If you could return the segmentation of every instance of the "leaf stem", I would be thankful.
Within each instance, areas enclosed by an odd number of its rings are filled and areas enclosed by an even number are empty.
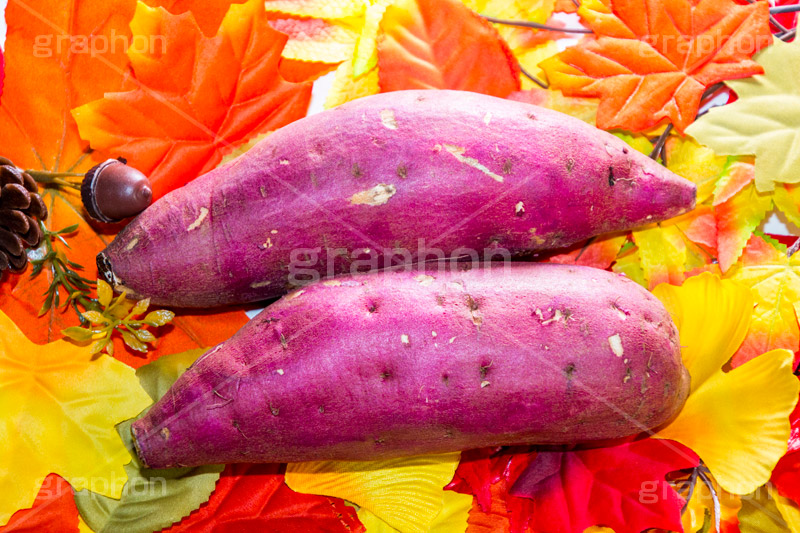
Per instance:
[[[85,174],[66,172],[54,172],[39,170],[33,170],[29,169],[24,171],[34,178],[36,182],[44,184],[52,184],[76,189],[80,189],[81,185],[79,182],[68,181],[61,178],[79,177],[83,178]]]
[[[714,518],[716,531],[720,531],[721,513],[721,507],[719,498],[715,488],[714,487],[712,482],[706,474],[704,466],[700,466],[697,470],[700,478],[709,490],[712,498],[714,510]]]
[[[681,510],[681,514],[684,514],[688,507],[693,496],[694,491],[696,486],[698,475],[698,468],[693,468],[689,480],[689,486],[685,504],[684,505]]]
[[[527,77],[532,81],[538,85],[543,89],[548,89],[549,85],[530,73],[520,64],[519,66],[521,73]]]
[[[800,4],[791,5],[775,6],[769,8],[769,12],[772,14],[778,14],[796,12],[800,11]]]
[[[663,150],[668,137],[671,132],[673,128],[673,124],[671,122],[657,139],[654,145],[653,149],[649,155],[650,158],[656,160],[658,156]]]
[[[488,21],[497,24],[529,28],[567,33],[590,34],[594,33],[591,29],[581,28],[572,29],[566,28],[561,28],[539,23],[528,21],[520,21],[501,19],[488,16],[482,16]]]

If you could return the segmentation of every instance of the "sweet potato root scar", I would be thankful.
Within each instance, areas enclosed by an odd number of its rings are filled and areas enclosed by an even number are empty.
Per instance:
[[[199,216],[187,227],[187,231],[191,231],[199,227],[206,218],[208,214],[209,210],[205,207],[201,207]]]
[[[382,124],[388,129],[395,130],[397,129],[397,124],[395,116],[394,111],[390,109],[385,109],[380,111],[380,116]]]
[[[251,284],[250,285],[251,288],[259,288],[264,287],[270,284],[272,282],[268,281],[263,281],[259,282],[255,282]]]
[[[490,112],[488,112],[484,115],[483,120],[484,124],[488,126],[490,124],[492,117],[492,113]]]
[[[448,144],[444,144],[443,148],[460,162],[474,168],[479,170],[496,181],[500,183],[504,181],[503,177],[491,171],[476,159],[471,157],[465,156],[466,148]]]
[[[433,276],[425,274],[421,274],[417,276],[416,275],[414,279],[423,286],[427,286],[431,284],[432,284],[435,279]]]
[[[616,334],[608,338],[608,341],[612,351],[617,357],[622,357],[624,352],[622,344],[620,334]]]
[[[125,248],[126,251],[130,251],[132,249],[137,245],[139,240],[138,238],[135,238],[131,240]]]
[[[372,188],[359,192],[350,197],[349,202],[354,205],[364,205],[377,206],[386,204],[389,200],[396,192],[395,186],[390,184],[379,184]]]
[[[407,334],[401,334],[401,342],[406,345],[408,345],[410,342],[409,338]]]
[[[289,165],[290,163],[290,161],[286,159],[282,159],[279,161],[280,165]]]

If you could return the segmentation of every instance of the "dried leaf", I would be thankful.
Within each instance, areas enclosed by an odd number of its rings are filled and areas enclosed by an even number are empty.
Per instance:
[[[519,67],[511,52],[492,25],[456,0],[398,0],[386,10],[380,26],[382,31],[378,41],[378,67],[381,92],[409,89],[450,89],[465,90],[504,97],[519,89]]]
[[[5,524],[17,509],[31,507],[44,479],[52,472],[61,475],[77,490],[91,488],[109,497],[119,497],[126,477],[123,465],[132,459],[114,431],[115,424],[135,416],[150,404],[150,399],[138,384],[132,369],[108,356],[93,357],[88,349],[60,340],[43,346],[30,342],[4,312],[0,312],[0,415],[4,427],[9,428],[0,438],[4,452],[0,459],[0,524]]]
[[[742,6],[731,0],[679,0],[667,2],[653,2],[641,0],[583,0],[578,13],[596,35],[542,63],[552,87],[562,90],[566,95],[601,97],[596,125],[603,129],[621,128],[631,131],[642,131],[669,119],[680,133],[695,119],[704,90],[717,82],[760,74],[763,69],[749,57],[770,43],[772,38],[768,23],[768,5],[764,1]]]
[[[204,37],[190,15],[171,15],[166,11],[139,4],[131,25],[136,36],[147,36],[155,29],[170,37],[169,46],[147,50],[128,49],[138,88],[131,91],[105,94],[103,98],[73,110],[82,137],[90,142],[92,148],[106,151],[136,162],[137,168],[149,176],[155,199],[215,167],[224,155],[257,134],[276,129],[305,115],[311,92],[311,83],[296,84],[284,81],[278,74],[277,67],[286,37],[270,27],[261,1],[251,0],[231,6],[215,38]]]
[[[721,155],[755,155],[755,184],[759,192],[772,191],[777,183],[800,183],[800,102],[800,39],[788,44],[776,39],[773,45],[759,53],[755,59],[764,69],[764,75],[727,83],[738,95],[736,102],[713,109],[699,119],[686,131],[700,142],[710,147]]]

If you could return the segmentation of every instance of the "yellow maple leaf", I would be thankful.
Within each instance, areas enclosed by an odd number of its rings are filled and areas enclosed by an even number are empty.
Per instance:
[[[0,447],[3,451],[0,462],[0,525],[6,524],[15,510],[31,507],[44,478],[52,472],[61,475],[77,490],[88,489],[110,497],[119,498],[127,477],[123,467],[132,458],[116,433],[115,425],[138,414],[152,402],[140,385],[132,368],[105,355],[94,359],[89,349],[61,340],[40,346],[28,340],[8,316],[0,310]]]

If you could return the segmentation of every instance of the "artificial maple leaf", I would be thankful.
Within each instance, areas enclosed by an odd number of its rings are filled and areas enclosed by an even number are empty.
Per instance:
[[[4,58],[2,49],[0,49],[0,98],[2,95],[3,90],[4,74]]]
[[[717,236],[714,216],[711,207],[702,205],[692,211],[678,217],[633,231],[632,238],[638,249],[638,255],[646,287],[652,288],[661,283],[681,283],[687,271],[700,268],[712,261],[715,255],[716,242]]]
[[[288,39],[281,56],[294,60],[337,64],[352,58],[355,43],[359,36],[359,32],[353,26],[351,21],[329,21],[322,19],[293,17],[281,14],[270,14],[269,18],[271,27],[276,30],[287,35]]]
[[[152,7],[163,7],[169,12],[176,15],[191,12],[198,26],[205,36],[212,37],[216,34],[222,21],[227,13],[229,8],[232,3],[241,3],[245,0],[216,0],[212,2],[197,0],[142,0],[148,5]]]
[[[46,0],[11,2],[6,13],[9,24],[6,46],[7,67],[10,73],[0,105],[0,145],[3,155],[11,159],[20,167],[38,170],[84,172],[96,162],[93,155],[86,156],[87,143],[80,139],[76,124],[69,112],[71,108],[102,97],[105,92],[124,89],[130,73],[124,47],[117,47],[105,53],[94,55],[67,40],[57,40],[66,35],[93,35],[97,39],[130,38],[129,22],[135,12],[134,0],[116,0],[97,5],[75,2],[67,10],[54,7]],[[78,324],[78,316],[70,310],[52,308],[44,317],[38,317],[45,293],[53,280],[51,269],[46,269],[33,279],[26,273],[7,277],[0,295],[0,306],[33,342],[42,344],[61,338],[62,329]],[[50,213],[44,225],[52,232],[77,224],[77,231],[65,236],[70,248],[61,248],[71,260],[86,267],[80,273],[91,280],[95,278],[95,257],[110,241],[119,226],[100,225],[90,222],[81,204],[80,194],[76,190],[47,187],[41,192]],[[193,347],[214,345],[232,335],[248,320],[242,311],[229,311],[211,317],[206,313],[178,316],[172,325],[162,329],[162,338],[148,357],[185,350]],[[146,363],[146,358],[127,349],[121,340],[116,341],[115,357],[135,366]],[[54,33],[47,47],[40,38]],[[44,255],[41,249],[31,254],[36,257]],[[67,294],[62,291],[62,302]]]
[[[504,97],[519,89],[519,67],[511,51],[490,23],[456,0],[399,0],[388,7],[381,22],[378,43],[378,67],[381,92],[409,89],[448,89],[465,90]],[[491,70],[484,67],[491,64]]]
[[[364,529],[358,520],[355,509],[346,505],[340,499],[297,493],[286,486],[282,472],[283,466],[276,464],[238,464],[226,466],[209,501],[178,524],[164,530],[163,533],[261,533],[265,531],[274,531],[284,533],[307,533],[311,531],[323,531],[331,533],[363,533]]]
[[[768,6],[765,1],[742,6],[731,0],[679,0],[667,2],[654,2],[639,0],[583,0],[578,13],[596,35],[542,63],[552,87],[560,89],[567,95],[600,97],[597,124],[602,129],[622,128],[631,131],[643,131],[668,119],[680,133],[695,119],[704,90],[717,82],[760,74],[763,69],[749,57],[769,44],[772,38],[768,23]]]
[[[767,351],[780,348],[796,352],[800,344],[800,330],[798,326],[798,316],[800,316],[800,253],[788,258],[784,250],[778,249],[762,237],[755,235],[750,240],[742,255],[741,261],[735,265],[726,273],[726,277],[751,288],[755,298],[756,305],[749,330],[741,346],[732,359],[732,365],[736,367]]]
[[[452,478],[460,459],[460,452],[374,461],[316,461],[288,464],[286,472],[286,484],[296,492],[338,497],[354,503],[376,515],[384,522],[401,531],[412,533],[423,533],[431,530],[431,525],[440,513],[444,504],[442,489]]]
[[[620,235],[603,236],[578,245],[569,251],[564,252],[548,257],[546,262],[565,264],[574,264],[602,269],[608,269],[616,259],[620,250],[627,239],[627,234]]]
[[[132,48],[128,51],[138,87],[131,91],[105,94],[103,98],[72,110],[81,134],[94,149],[103,150],[136,162],[137,168],[149,175],[155,199],[215,167],[225,154],[255,135],[277,128],[305,116],[310,98],[311,83],[294,84],[281,79],[277,69],[286,36],[270,28],[262,1],[250,0],[244,4],[232,4],[215,38],[204,37],[190,13],[172,15],[160,8],[152,8],[140,3],[131,23],[135,36],[149,36],[157,31],[167,36],[162,49],[140,50]]]
[[[771,481],[781,495],[789,498],[797,503],[800,502],[800,402],[790,416],[791,430],[787,452],[780,460],[773,470],[771,477]]]
[[[595,98],[583,97],[568,97],[563,95],[560,91],[533,88],[528,90],[511,93],[507,98],[511,100],[524,102],[549,108],[572,116],[590,124],[595,125],[598,105],[599,101]]]
[[[668,168],[673,172],[695,183],[697,187],[697,204],[702,204],[713,195],[718,181],[726,169],[728,158],[716,155],[712,150],[699,144],[689,137],[671,136],[666,140],[666,159],[668,163]]]
[[[356,78],[352,77],[352,62],[349,60],[340,64],[337,68],[334,75],[334,79],[325,101],[324,108],[329,109],[352,100],[380,92],[377,69],[373,69],[361,76]]]
[[[694,453],[679,444],[650,439],[602,448],[570,452],[541,452],[527,470],[521,474],[510,491],[512,495],[532,498],[531,528],[539,533],[572,533],[599,524],[610,527],[617,533],[636,533],[649,528],[661,528],[675,531],[681,529],[680,511],[684,501],[664,478],[669,472],[697,466],[698,461]]]
[[[18,511],[14,514],[5,526],[0,527],[0,533],[78,533],[78,511],[73,500],[72,489],[68,483],[58,475],[50,474],[44,480],[31,508]]]
[[[759,192],[772,191],[777,183],[800,183],[800,39],[789,44],[779,40],[755,57],[764,70],[764,74],[745,80],[727,82],[739,97],[734,103],[714,108],[687,129],[687,133],[722,155],[755,155],[755,184]]]
[[[4,451],[0,472],[0,524],[5,524],[15,510],[31,506],[43,481],[51,472],[61,475],[77,490],[90,487],[97,492],[110,497],[119,497],[126,478],[123,465],[132,459],[117,436],[113,426],[125,419],[134,417],[150,404],[150,399],[140,386],[131,368],[107,356],[94,359],[88,348],[79,347],[65,341],[58,341],[45,345],[38,345],[28,340],[6,314],[0,311],[0,423],[3,427],[0,437],[0,446]]]

